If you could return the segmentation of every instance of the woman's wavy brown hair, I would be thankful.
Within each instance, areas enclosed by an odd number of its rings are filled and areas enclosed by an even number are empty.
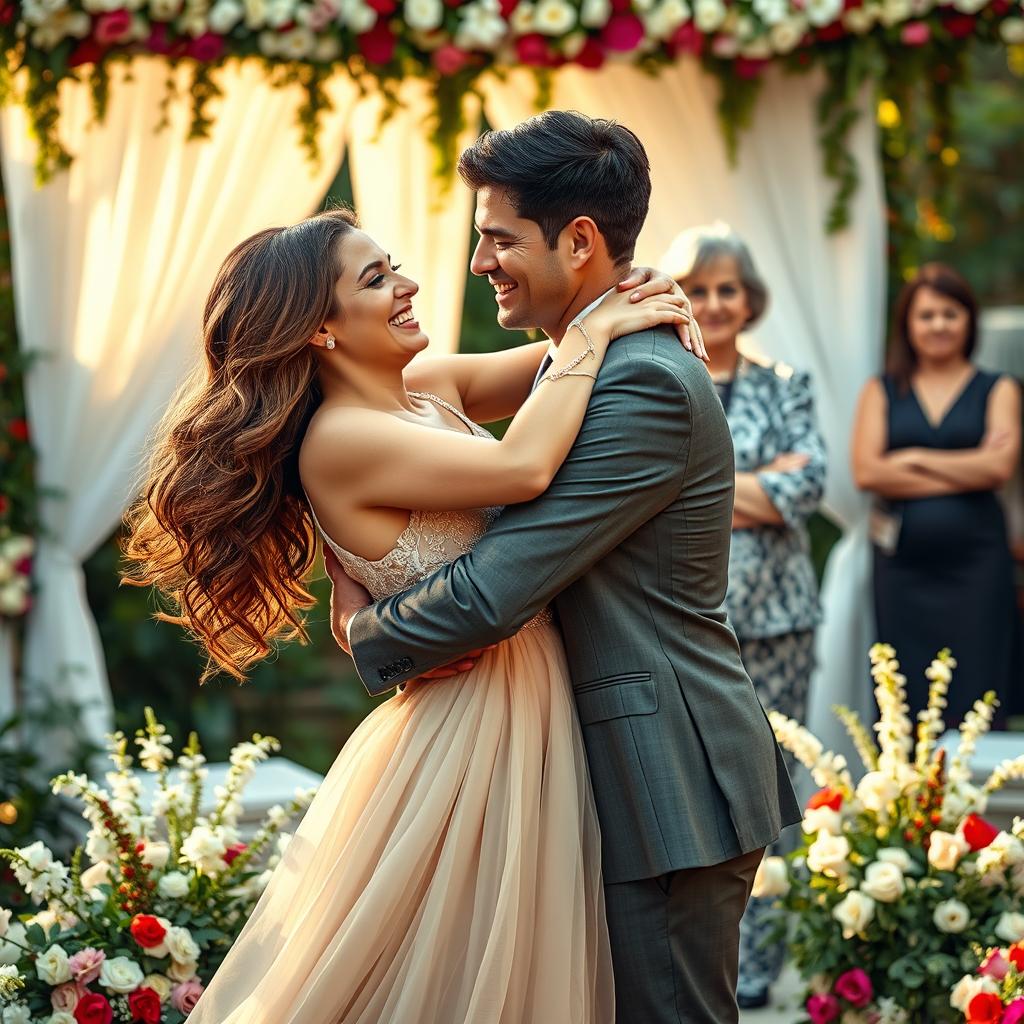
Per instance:
[[[126,516],[125,583],[154,586],[171,604],[156,617],[185,626],[210,655],[201,683],[222,669],[242,681],[246,668],[269,653],[275,641],[307,639],[300,611],[315,603],[303,584],[316,554],[315,529],[298,474],[298,452],[304,433],[321,397],[311,340],[324,322],[338,313],[334,288],[341,271],[340,242],[357,224],[351,210],[339,209],[319,214],[290,227],[265,229],[237,246],[222,264],[206,303],[203,319],[204,360],[175,398],[157,432],[142,495]]]

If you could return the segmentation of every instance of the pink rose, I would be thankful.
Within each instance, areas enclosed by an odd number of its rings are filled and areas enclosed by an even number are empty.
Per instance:
[[[546,38],[538,33],[528,33],[518,38],[515,43],[518,62],[528,66],[545,67],[551,65],[551,57]]]
[[[985,960],[979,968],[978,973],[982,975],[990,977],[998,981],[1002,981],[1005,977],[1009,970],[1011,965],[1003,956],[1001,950],[994,950]]]
[[[860,968],[849,970],[838,977],[834,986],[835,994],[848,1002],[856,1008],[861,1008],[867,1005],[873,997],[873,987],[869,976]]]
[[[187,1015],[195,1006],[204,990],[203,986],[197,977],[176,985],[171,989],[171,1003],[179,1011]]]
[[[446,43],[433,52],[431,59],[434,66],[442,76],[449,76],[457,73],[471,61],[471,55],[459,47],[451,43]]]
[[[1024,998],[1017,998],[1007,1005],[1002,1018],[1001,1024],[1020,1024],[1024,1019]]]
[[[839,1017],[841,1007],[837,998],[833,994],[813,995],[808,998],[806,1005],[807,1012],[813,1024],[827,1024]]]
[[[611,16],[602,30],[601,37],[602,42],[606,49],[617,52],[630,52],[638,47],[644,36],[644,25],[637,16],[631,13],[616,13]]]
[[[918,21],[919,22],[910,22],[903,26],[900,37],[902,42],[908,46],[920,46],[924,45],[929,41],[931,32],[929,25],[927,23]]]
[[[71,1014],[87,991],[84,985],[68,982],[57,986],[52,990],[50,995],[52,1008],[56,1012],[61,1011]]]
[[[677,28],[670,41],[670,45],[674,53],[690,53],[696,56],[700,55],[703,48],[704,37],[696,27],[689,21]]]
[[[96,20],[94,30],[94,36],[97,42],[104,45],[108,45],[120,42],[127,38],[131,33],[132,21],[131,13],[126,9],[120,9],[99,15]]]
[[[86,947],[70,957],[68,962],[73,978],[78,984],[85,986],[96,980],[99,976],[105,958],[105,953],[90,947]]]

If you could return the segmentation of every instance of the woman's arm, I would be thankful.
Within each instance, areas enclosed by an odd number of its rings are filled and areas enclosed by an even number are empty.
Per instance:
[[[954,451],[919,448],[905,449],[903,455],[905,464],[931,477],[952,485],[957,492],[965,492],[996,489],[1005,485],[1011,477],[1020,459],[1021,443],[1021,403],[1019,386],[1010,377],[1002,377],[993,387],[988,398],[986,413],[986,433],[981,445],[975,448]]]
[[[860,489],[893,499],[926,497],[956,493],[957,489],[947,482],[927,475],[905,463],[900,452],[886,453],[887,435],[887,400],[880,381],[871,378],[865,385],[860,397],[854,423],[852,446],[852,467],[855,484]]]
[[[447,355],[416,360],[405,370],[407,388],[452,397],[459,395],[463,411],[477,423],[490,423],[514,415],[528,397],[539,366],[548,346],[546,341],[492,353]],[[616,288],[620,293],[631,291],[630,301],[637,302],[654,295],[672,293],[681,299],[686,317],[676,323],[680,339],[686,348],[703,360],[708,358],[698,329],[691,332],[689,327],[690,305],[682,289],[671,277],[651,268],[641,267],[632,271]]]
[[[325,412],[318,427],[318,444],[304,446],[303,474],[318,476],[351,507],[453,510],[530,501],[547,488],[572,445],[582,423],[596,376],[611,338],[663,324],[681,322],[680,299],[665,294],[632,304],[627,297],[615,294],[587,316],[584,326],[593,344],[592,351],[583,331],[573,326],[562,339],[546,379],[527,400],[500,441],[429,428],[386,413],[364,409],[340,408]]]

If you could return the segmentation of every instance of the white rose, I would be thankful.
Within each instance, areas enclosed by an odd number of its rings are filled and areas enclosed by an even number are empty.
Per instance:
[[[157,884],[157,890],[160,895],[172,899],[182,899],[188,894],[190,886],[188,876],[178,871],[171,871],[164,875]]]
[[[580,23],[586,28],[601,28],[607,23],[612,13],[611,0],[583,0],[580,12]]]
[[[103,961],[99,978],[99,984],[116,993],[125,994],[132,992],[141,985],[144,975],[139,965],[128,957],[120,956]]]
[[[438,28],[443,23],[444,9],[441,0],[405,0],[404,9],[405,20],[411,28],[424,31],[431,31]],[[275,810],[284,813],[282,807],[271,808],[271,816]]]
[[[1000,26],[1000,34],[1004,42],[1010,45],[1018,45],[1024,42],[1024,18],[1018,17],[1004,19]]]
[[[861,891],[866,893],[878,902],[889,903],[895,902],[903,895],[905,888],[903,873],[897,865],[890,863],[876,861],[868,865],[865,871],[865,876],[860,886]]]
[[[840,813],[827,806],[822,806],[805,811],[802,823],[802,829],[807,835],[824,832],[831,835],[837,836],[842,833],[842,819]]]
[[[858,785],[856,792],[857,798],[867,810],[881,814],[888,814],[888,805],[900,795],[900,788],[897,782],[891,777],[879,771],[873,771],[865,774]]]
[[[172,960],[171,964],[167,969],[166,973],[169,978],[176,982],[183,982],[188,981],[196,976],[198,969],[198,965],[197,961],[191,961],[184,963]]]
[[[752,9],[766,25],[771,26],[783,21],[789,12],[789,5],[787,0],[753,0]]]
[[[774,856],[764,857],[757,870],[753,885],[753,896],[762,898],[779,897],[785,896],[791,890],[785,861],[782,857]]]
[[[975,996],[982,993],[999,994],[999,985],[996,980],[988,976],[965,975],[952,990],[950,998],[950,1005],[964,1014],[968,1005]]]
[[[539,0],[534,9],[534,23],[537,31],[543,34],[553,36],[561,35],[570,30],[576,24],[576,12],[565,0]]]
[[[166,21],[173,19],[179,14],[182,5],[181,0],[150,0],[149,7],[153,17],[157,20]]]
[[[970,848],[968,843],[961,836],[938,830],[931,832],[928,854],[929,863],[938,870],[947,871],[953,871]]]
[[[872,29],[878,16],[878,8],[873,5],[863,5],[865,6],[849,9],[843,13],[843,24],[846,29],[856,35],[864,35]]]
[[[807,31],[807,21],[802,15],[795,15],[772,26],[769,33],[771,44],[776,53],[786,54],[792,51],[799,43]]]
[[[832,915],[842,926],[844,938],[849,939],[864,931],[874,918],[876,904],[873,898],[857,890],[852,890],[844,898],[833,910]]]
[[[21,959],[23,952],[22,946],[26,945],[25,927],[20,921],[9,925],[4,938],[0,942],[0,964],[14,965]]]
[[[143,980],[143,985],[152,989],[159,997],[162,1004],[166,1003],[170,997],[173,986],[171,981],[165,976],[157,973],[153,973],[146,976]]]
[[[69,957],[66,951],[59,945],[52,945],[44,953],[36,958],[35,967],[39,979],[50,986],[55,986],[71,980],[72,973],[68,963]]]
[[[18,535],[8,538],[4,543],[2,549],[4,557],[13,562],[17,562],[32,555],[35,548],[33,539],[26,535]],[[50,10],[57,10],[64,6],[63,4],[50,5]]]
[[[64,1011],[57,1011],[47,1018],[45,1024],[77,1024],[76,1020],[74,1016]]]
[[[198,960],[200,953],[199,947],[185,927],[172,927],[168,929],[165,941],[173,960],[182,963]]]
[[[25,1003],[15,1003],[4,1008],[1,1016],[2,1024],[32,1024],[31,1015],[29,1008]]]
[[[1024,913],[1007,911],[1001,914],[994,931],[997,937],[1009,943],[1016,943],[1024,940]]]
[[[898,847],[885,847],[878,850],[875,856],[877,861],[896,865],[903,874],[913,873],[917,868],[916,863],[907,851]]]
[[[661,0],[663,1],[644,18],[645,27],[649,35],[657,39],[667,39],[685,22],[689,19],[691,13],[688,4],[683,0]]]
[[[219,34],[227,34],[243,19],[245,12],[241,4],[233,0],[218,0],[210,10],[208,19],[211,30]]]
[[[0,938],[6,935],[12,915],[12,911],[9,909],[0,909]]]
[[[705,34],[713,32],[719,28],[725,20],[727,12],[722,0],[696,0],[694,7],[694,22],[699,30]]]
[[[844,877],[848,871],[849,867],[847,861],[850,851],[849,841],[843,836],[834,836],[820,833],[818,837],[808,849],[806,859],[807,865],[812,872],[821,873],[839,878]]]
[[[955,899],[949,899],[937,905],[933,914],[933,921],[936,927],[944,933],[955,934],[962,932],[970,922],[970,912],[968,907],[960,901]]]

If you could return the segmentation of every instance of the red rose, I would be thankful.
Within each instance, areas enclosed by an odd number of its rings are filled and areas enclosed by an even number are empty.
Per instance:
[[[547,67],[551,62],[551,57],[547,42],[544,36],[538,33],[528,33],[518,38],[515,43],[518,62],[530,66]]]
[[[14,19],[17,11],[14,3],[3,3],[0,7],[0,24],[10,24]]]
[[[390,28],[386,19],[381,17],[373,28],[357,37],[360,51],[365,58],[372,64],[384,65],[390,63],[394,56],[396,45],[396,39]]]
[[[837,20],[818,30],[816,36],[819,41],[827,42],[836,41],[843,38],[847,34],[846,29],[841,20]]]
[[[471,61],[471,55],[464,50],[450,43],[446,43],[432,53],[431,60],[434,66],[442,76],[448,76],[456,74]]]
[[[807,810],[813,810],[822,807],[827,807],[834,811],[838,812],[841,808],[843,801],[843,796],[841,791],[830,787],[826,787],[816,792],[809,800],[806,806]]]
[[[611,16],[602,30],[601,39],[606,49],[617,52],[630,52],[636,48],[642,40],[645,32],[644,25],[636,15],[629,13],[616,13]]]
[[[368,6],[379,14],[384,15],[388,15],[393,14],[396,10],[398,5],[396,0],[366,0]]]
[[[0,495],[0,517],[5,516],[9,508],[9,502],[5,495]]]
[[[130,35],[132,26],[132,14],[126,9],[120,9],[99,15],[96,19],[94,27],[94,37],[98,43],[108,45],[122,42]]]
[[[24,442],[28,440],[29,434],[29,429],[26,420],[22,418],[17,418],[10,421],[8,428],[9,434],[16,440]]]
[[[78,1024],[111,1024],[113,1017],[112,1009],[106,998],[99,993],[89,992],[80,999],[73,1013],[75,1019]]]
[[[243,852],[247,849],[247,844],[243,843],[237,843],[227,848],[226,852],[223,854],[222,859],[229,865]]]
[[[813,1024],[828,1024],[839,1017],[841,1010],[841,1006],[838,999],[833,994],[816,994],[809,997],[806,1004],[806,1011]]]
[[[188,45],[186,52],[189,57],[201,62],[211,62],[220,58],[224,51],[224,42],[222,37],[212,32],[206,32],[192,40]]]
[[[742,79],[749,80],[758,78],[771,61],[764,59],[748,58],[739,55],[734,62],[734,69],[738,77]]]
[[[597,69],[604,65],[605,55],[603,48],[598,40],[589,36],[580,50],[574,58],[575,63],[583,67],[591,69]]]
[[[1008,948],[1008,959],[1018,970],[1024,973],[1024,943],[1019,942]]]
[[[999,833],[999,830],[976,814],[969,814],[961,826],[963,836],[972,851],[977,851],[988,847]]]
[[[161,1016],[161,1003],[159,995],[153,989],[146,987],[141,987],[129,994],[128,999],[129,1009],[132,1014],[132,1020],[142,1022],[142,1024],[160,1024]]]
[[[966,1011],[966,1024],[999,1024],[1003,1013],[1003,1005],[1001,999],[995,994],[985,992],[974,996],[968,1004]]]
[[[834,986],[835,994],[848,1002],[857,1009],[865,1006],[872,1000],[874,993],[870,978],[862,969],[856,968],[845,972],[838,977]]]
[[[679,27],[672,36],[669,43],[670,49],[673,55],[681,53],[690,53],[696,56],[700,55],[703,48],[703,35],[690,21]]]
[[[147,949],[157,947],[164,941],[166,934],[166,929],[157,918],[151,915],[138,914],[132,920],[130,927],[130,933],[139,945]]]
[[[71,52],[68,58],[68,67],[74,67],[98,63],[104,52],[104,48],[92,38],[80,41]]]
[[[500,0],[499,4],[501,16],[507,21],[518,5],[520,0]]]
[[[946,30],[953,38],[962,39],[970,37],[975,31],[976,20],[974,16],[965,14],[952,13],[946,15],[943,20],[943,24]]]

